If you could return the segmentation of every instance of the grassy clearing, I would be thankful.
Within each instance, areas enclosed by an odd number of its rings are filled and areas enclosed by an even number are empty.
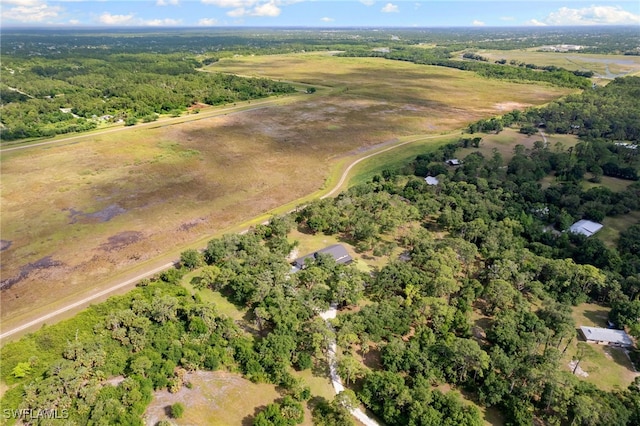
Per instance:
[[[11,288],[3,290],[1,319],[7,328],[45,309],[50,311],[61,306],[59,300],[112,285],[125,274],[168,253],[177,253],[222,232],[236,232],[236,225],[262,216],[264,221],[272,210],[286,204],[289,209],[336,181],[346,164],[382,144],[459,128],[468,122],[496,114],[505,104],[540,105],[569,92],[563,89],[486,80],[466,72],[377,59],[341,58],[316,54],[234,58],[221,61],[210,70],[262,75],[333,87],[310,95],[302,95],[269,104],[254,102],[262,107],[176,124],[161,122],[105,133],[93,133],[67,142],[2,153],[2,216],[0,220],[2,239],[12,243],[3,253],[3,280],[16,282]],[[46,282],[47,292],[38,291]]]
[[[463,158],[473,152],[480,151],[485,157],[490,158],[495,150],[501,154],[506,164],[513,157],[515,145],[522,145],[527,149],[532,149],[536,141],[543,141],[542,135],[538,134],[527,136],[512,128],[506,128],[498,134],[476,134],[482,138],[479,148],[463,148],[459,150],[459,157]],[[545,135],[548,142],[549,149],[554,150],[558,148],[565,149],[576,145],[579,140],[575,135]],[[464,135],[460,137],[470,137],[470,135]]]
[[[172,394],[165,390],[156,392],[152,401],[145,413],[145,424],[154,426],[160,420],[169,419],[167,415],[167,407],[177,402],[181,402],[185,406],[184,416],[180,419],[171,419],[172,423],[178,425],[229,425],[252,424],[253,418],[257,412],[280,397],[279,393],[274,385],[253,383],[236,374],[218,371],[219,372],[197,372],[188,374],[188,379],[193,385],[192,390],[184,387],[177,393]]]
[[[181,281],[181,285],[187,289],[190,294],[198,294],[201,298],[203,302],[207,302],[213,304],[218,312],[236,321],[243,321],[246,311],[240,309],[232,303],[227,300],[220,292],[207,289],[198,290],[193,287],[191,280],[195,277],[199,276],[199,270],[195,270],[185,275]]]
[[[603,241],[607,246],[612,247],[618,246],[617,245],[620,233],[635,224],[640,223],[640,211],[633,211],[624,215],[613,217],[606,217],[602,222],[604,226],[601,231],[596,234],[596,237]]]
[[[625,389],[634,379],[638,375],[623,349],[590,344],[586,355],[579,365],[588,375],[582,379],[594,384],[601,389],[608,391],[616,389]],[[609,309],[596,304],[584,303],[575,307],[572,314],[577,327],[583,326],[606,327]],[[564,356],[562,362],[570,372],[569,363],[577,353],[577,344],[580,339],[574,339]]]

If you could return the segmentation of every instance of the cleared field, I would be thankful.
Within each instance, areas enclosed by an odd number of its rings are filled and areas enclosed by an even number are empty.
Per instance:
[[[1,154],[2,312],[3,329],[60,306],[63,299],[112,285],[114,277],[168,252],[177,252],[246,221],[323,189],[350,161],[383,144],[393,145],[406,137],[443,133],[501,112],[506,106],[540,105],[569,92],[565,89],[488,80],[461,71],[383,60],[335,57],[327,55],[286,55],[278,56],[235,58],[221,61],[210,70],[265,76],[333,87],[289,102],[186,123],[165,124],[83,137],[66,144],[41,146]]]
[[[487,159],[493,156],[494,149],[501,154],[506,164],[513,156],[515,145],[521,145],[528,149],[533,149],[535,141],[543,142],[543,137],[539,134],[535,134],[530,136],[520,133],[516,130],[511,128],[506,128],[498,134],[487,134],[461,135],[461,137],[466,138],[479,136],[483,138],[478,148],[461,148],[458,152],[461,159],[473,152],[480,151]],[[549,149],[554,150],[558,144],[564,149],[574,146],[578,142],[578,138],[574,135],[551,135],[545,134],[548,144]]]
[[[185,407],[184,416],[180,419],[170,419],[173,425],[213,425],[217,426],[246,425],[252,424],[253,418],[258,411],[281,397],[275,386],[268,384],[256,384],[249,381],[236,374],[220,372],[201,372],[189,373],[187,378],[193,385],[192,390],[185,387],[173,394],[165,390],[156,392],[151,403],[148,407],[145,414],[145,424],[151,426],[155,425],[162,420],[169,420],[167,407],[180,401]]]
[[[521,62],[535,64],[541,66],[556,66],[571,70],[592,71],[597,78],[611,79],[630,74],[634,74],[640,72],[640,57],[634,56],[612,55],[585,54],[573,52],[539,52],[530,50],[513,50],[509,51],[491,50],[481,50],[477,53],[493,61],[504,59],[508,61],[515,60]]]

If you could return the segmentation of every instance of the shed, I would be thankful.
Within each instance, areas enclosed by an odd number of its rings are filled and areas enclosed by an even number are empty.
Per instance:
[[[294,268],[303,269],[305,265],[306,259],[314,260],[319,253],[327,254],[331,255],[338,264],[346,264],[352,262],[353,260],[349,254],[344,246],[340,244],[335,244],[306,255],[296,259],[293,263]]]
[[[462,162],[458,159],[449,159],[445,161],[447,162],[446,163],[451,166],[458,166],[462,164]]]
[[[581,326],[580,329],[581,333],[587,342],[613,346],[626,347],[632,346],[633,342],[626,332],[622,330],[583,326]]]
[[[602,224],[583,219],[576,222],[569,228],[569,232],[576,234],[580,234],[589,237],[601,230],[604,226]]]

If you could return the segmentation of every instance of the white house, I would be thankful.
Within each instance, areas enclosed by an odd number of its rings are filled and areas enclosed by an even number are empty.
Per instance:
[[[575,234],[581,234],[589,237],[593,235],[599,231],[603,228],[602,224],[583,219],[576,222],[570,227],[568,231]]]

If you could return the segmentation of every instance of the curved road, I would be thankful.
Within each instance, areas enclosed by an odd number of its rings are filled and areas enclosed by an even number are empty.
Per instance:
[[[51,319],[87,304],[118,290],[132,285],[141,280],[172,267],[177,261],[177,260],[152,269],[112,286],[63,307],[26,323],[8,330],[3,330],[0,336],[0,340],[4,339],[18,333],[40,325]],[[420,140],[440,138],[447,135],[434,135],[432,136],[424,136],[412,138],[403,142],[372,153],[355,160],[344,170],[338,183],[326,194],[320,197],[323,199],[332,196],[340,191],[353,167],[365,160],[377,155]],[[56,143],[65,141],[76,138],[73,137],[60,140],[42,143],[45,144]],[[34,146],[33,144],[28,146],[13,148],[14,149],[20,149]],[[120,128],[111,131],[123,130]]]

